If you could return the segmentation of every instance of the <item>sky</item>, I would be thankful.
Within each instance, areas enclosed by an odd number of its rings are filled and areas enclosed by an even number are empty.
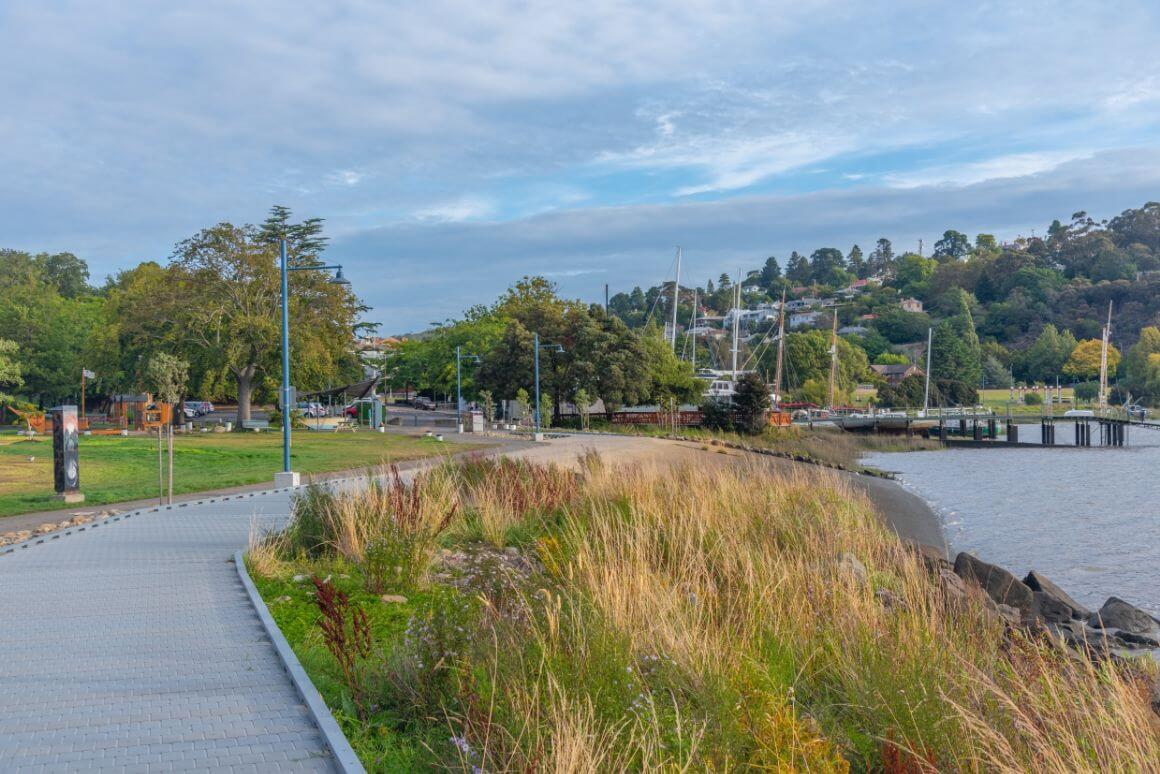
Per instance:
[[[216,222],[260,222],[274,203],[327,221],[330,261],[340,262],[384,334],[417,330],[492,300],[521,275],[547,275],[569,296],[600,301],[606,282],[613,293],[670,279],[675,248],[681,245],[689,284],[824,246],[869,248],[883,235],[899,250],[931,245],[947,228],[1008,238],[1030,234],[1081,209],[1100,219],[1160,197],[1160,4],[1154,0],[975,2],[720,2],[432,0],[423,3],[270,1],[174,3],[0,2],[0,246],[34,251],[71,251],[90,262],[95,281],[144,260],[166,261],[177,242]]]

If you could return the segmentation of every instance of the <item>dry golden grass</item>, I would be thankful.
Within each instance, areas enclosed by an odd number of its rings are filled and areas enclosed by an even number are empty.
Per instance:
[[[1032,634],[1005,631],[979,599],[951,600],[917,557],[880,523],[868,501],[837,475],[813,468],[782,473],[762,457],[734,464],[696,464],[676,469],[605,465],[588,458],[578,474],[526,465],[447,466],[422,478],[410,493],[371,490],[339,499],[330,516],[335,553],[358,563],[364,547],[398,524],[400,509],[415,528],[445,540],[480,540],[500,546],[515,531],[546,568],[530,587],[478,592],[485,608],[496,593],[520,595],[521,617],[487,616],[468,653],[457,655],[457,688],[439,710],[470,745],[474,758],[459,761],[488,770],[557,772],[726,770],[923,772],[930,771],[1160,771],[1160,738],[1141,676],[1149,668],[1082,661]],[[274,568],[280,560],[276,550],[250,560]]]

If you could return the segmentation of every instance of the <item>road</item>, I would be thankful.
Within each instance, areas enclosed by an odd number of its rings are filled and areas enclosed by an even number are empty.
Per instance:
[[[289,493],[246,492],[215,501],[192,502],[169,510],[136,512],[127,517],[0,557],[0,772],[211,770],[223,772],[328,771],[333,766],[316,727],[308,716],[264,632],[231,562],[232,553],[246,546],[252,528],[275,528],[289,517]],[[737,453],[707,455],[698,445],[619,436],[586,436],[554,439],[512,451],[535,461],[569,463],[591,448],[611,462],[666,464],[697,459],[725,462]]]

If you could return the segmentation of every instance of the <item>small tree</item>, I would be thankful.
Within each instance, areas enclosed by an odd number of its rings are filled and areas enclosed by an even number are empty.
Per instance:
[[[530,397],[526,389],[520,388],[516,394],[515,400],[519,414],[519,420],[521,424],[527,421],[532,421],[530,410],[531,402]]]
[[[553,414],[554,405],[551,396],[546,393],[542,393],[540,401],[540,429],[548,429],[551,425]]]
[[[163,352],[158,352],[153,355],[148,362],[145,370],[144,379],[148,387],[162,402],[175,406],[182,400],[189,377],[189,363],[173,355]],[[177,419],[176,412],[173,412],[173,422]]]
[[[702,427],[709,430],[728,431],[733,429],[733,420],[731,406],[726,402],[716,398],[711,398],[702,404],[701,408],[702,418]]]
[[[770,407],[770,393],[768,384],[755,371],[744,375],[737,381],[733,400],[734,408],[734,420],[738,431],[753,434],[760,434],[768,424],[767,414]]]
[[[585,430],[589,429],[589,409],[591,400],[586,390],[579,388],[574,395],[574,403],[580,416],[581,429]]]
[[[494,421],[495,405],[492,393],[488,390],[481,390],[479,393],[479,402],[481,406],[485,422],[489,425]]]

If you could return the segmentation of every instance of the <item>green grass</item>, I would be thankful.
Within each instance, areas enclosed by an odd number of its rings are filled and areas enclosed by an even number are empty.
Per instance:
[[[179,494],[269,482],[281,464],[281,435],[274,433],[180,435],[175,440],[174,469],[174,492]],[[82,436],[80,440],[80,481],[88,506],[144,499],[158,495],[157,440],[149,437]],[[449,453],[455,447],[428,438],[372,433],[334,434],[298,431],[293,438],[292,463],[294,470],[305,473],[327,472],[373,466],[400,460]],[[50,437],[29,441],[12,434],[0,435],[0,517],[61,508],[60,503],[53,500],[52,446]]]
[[[430,748],[446,744],[449,734],[446,722],[410,723],[390,707],[376,707],[364,723],[358,719],[343,685],[337,663],[325,647],[317,623],[319,611],[310,593],[314,588],[310,581],[295,583],[291,572],[272,578],[251,572],[254,582],[279,627],[362,761],[373,771],[406,772],[426,767],[431,763]],[[386,603],[364,589],[363,577],[358,567],[340,560],[300,561],[293,567],[293,573],[330,577],[332,583],[366,613],[375,645],[376,658],[389,661],[392,650],[402,639],[409,620],[418,608],[429,602],[429,592],[407,592],[405,603]]]

